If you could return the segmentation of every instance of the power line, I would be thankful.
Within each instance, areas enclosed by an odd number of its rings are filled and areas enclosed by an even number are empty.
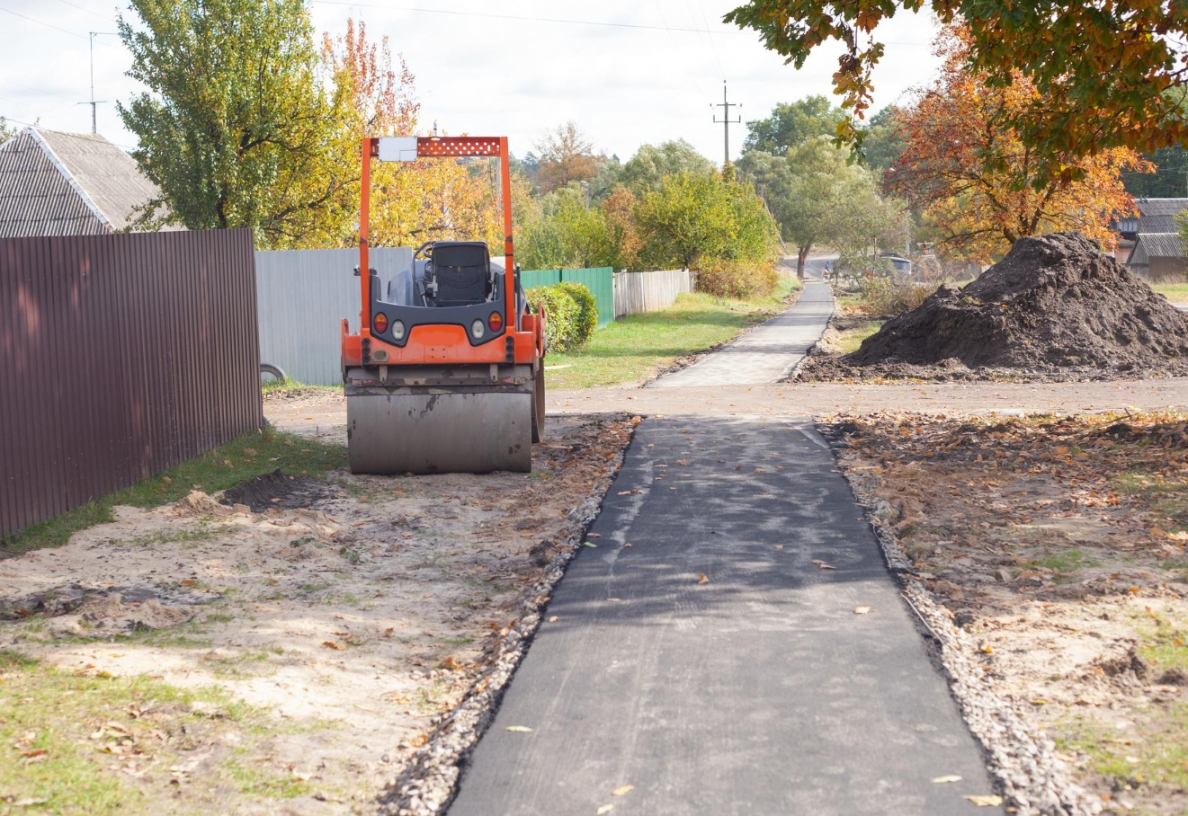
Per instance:
[[[6,8],[0,7],[0,12],[5,12],[12,15],[44,26],[81,39],[88,39],[82,35],[25,15],[10,10]]]
[[[312,4],[319,5],[371,8],[418,13],[535,22],[543,22],[572,25],[611,27],[642,30],[665,31],[685,33],[704,33],[700,28],[673,28],[650,25],[604,21],[541,17],[536,16],[499,14],[486,12],[473,12],[415,7],[394,6],[386,4],[349,2],[345,0],[311,0]],[[729,30],[725,32],[708,32],[712,33],[737,33]]]
[[[113,22],[118,22],[115,19],[98,13],[69,1],[70,0],[57,0],[59,2],[85,12],[94,16]]]
[[[697,5],[701,15],[703,24],[706,27],[704,32],[710,44],[719,70],[719,74],[724,81],[726,78],[724,70],[716,44],[711,34],[709,24],[702,3],[698,0]]]

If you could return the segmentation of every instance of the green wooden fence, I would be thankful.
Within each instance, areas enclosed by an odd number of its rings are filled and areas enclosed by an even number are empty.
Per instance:
[[[598,326],[603,327],[615,320],[613,270],[609,267],[589,269],[565,269],[526,271],[521,271],[521,284],[524,289],[552,285],[563,282],[574,282],[584,284],[594,295],[599,315]]]

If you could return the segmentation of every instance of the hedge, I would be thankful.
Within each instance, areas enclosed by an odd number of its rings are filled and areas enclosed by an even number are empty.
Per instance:
[[[587,342],[597,325],[597,308],[594,296],[585,285],[571,282],[527,289],[525,295],[533,311],[539,313],[542,307],[547,314],[546,339],[549,349],[560,352],[576,350]]]
[[[597,327],[599,315],[596,299],[591,290],[583,283],[562,281],[557,287],[570,296],[577,305],[578,311],[575,321],[575,337],[579,338],[578,346],[584,345],[593,334]]]

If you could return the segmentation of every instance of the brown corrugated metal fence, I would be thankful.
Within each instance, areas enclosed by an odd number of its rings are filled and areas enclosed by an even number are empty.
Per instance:
[[[0,535],[18,531],[196,456],[262,424],[253,244],[251,230],[0,239]]]

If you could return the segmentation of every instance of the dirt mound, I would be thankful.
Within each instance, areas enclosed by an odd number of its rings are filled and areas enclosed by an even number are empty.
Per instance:
[[[1097,245],[1079,234],[1060,233],[1017,241],[1006,257],[960,291],[942,287],[920,306],[893,319],[838,362],[855,368],[899,363],[905,366],[962,366],[972,369],[1080,370],[1120,372],[1180,372],[1188,361],[1188,319]]]
[[[294,509],[308,508],[327,492],[324,485],[311,479],[289,475],[278,469],[271,473],[260,475],[224,492],[221,501],[225,506],[246,505],[256,514],[271,508]]]

